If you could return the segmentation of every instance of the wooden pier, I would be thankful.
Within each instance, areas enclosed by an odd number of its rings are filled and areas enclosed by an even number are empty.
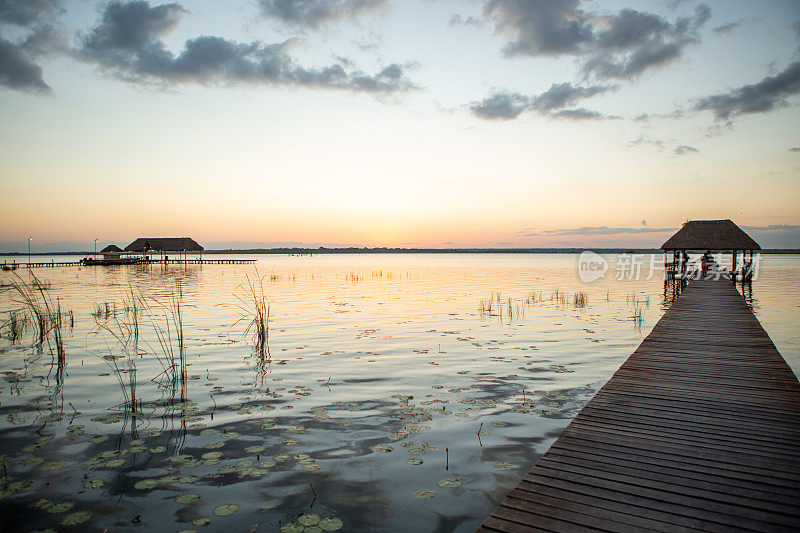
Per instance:
[[[724,281],[694,280],[687,287],[638,348],[578,414],[553,445],[486,520],[479,531],[506,532],[596,530],[615,531],[648,530],[671,531],[689,529],[713,530],[800,531],[800,383],[732,283]]]
[[[165,265],[169,264],[194,265],[200,264],[204,265],[215,264],[252,264],[257,261],[254,259],[151,259],[136,263],[132,266],[144,265]],[[53,259],[49,262],[26,262],[22,263],[10,262],[4,262],[2,266],[6,267],[23,268],[51,268],[62,267],[85,266],[110,266],[108,265],[100,265],[84,264],[79,261],[72,261],[56,262]],[[132,265],[111,265],[114,266],[130,266]]]

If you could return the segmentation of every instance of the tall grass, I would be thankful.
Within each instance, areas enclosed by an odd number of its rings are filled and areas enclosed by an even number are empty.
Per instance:
[[[266,276],[259,277],[257,269],[255,275],[252,277],[246,273],[246,282],[239,287],[242,293],[233,295],[238,301],[237,306],[242,314],[237,323],[246,321],[247,325],[244,332],[245,336],[252,335],[256,353],[262,357],[268,355],[270,304],[264,290],[264,280]]]
[[[27,327],[27,316],[24,311],[18,309],[9,311],[8,318],[0,327],[0,331],[13,345],[20,341]]]
[[[156,381],[164,376],[173,387],[178,382],[184,383],[187,377],[187,370],[183,316],[183,297],[182,286],[178,283],[175,291],[171,292],[166,302],[156,298],[139,298],[134,306],[137,310],[141,306],[143,314],[149,319],[159,346],[155,350],[148,344],[151,351],[161,365],[163,370],[152,380]],[[138,339],[139,326],[137,317],[134,328]]]
[[[15,271],[10,286],[15,296],[13,301],[23,307],[16,312],[28,315],[22,320],[18,314],[9,319],[12,329],[17,337],[22,334],[22,324],[31,323],[34,329],[34,342],[39,345],[47,343],[52,353],[56,353],[60,369],[65,363],[65,354],[63,340],[63,318],[60,301],[53,302],[51,297],[47,292],[50,286],[43,283],[31,272],[29,282],[25,282]]]

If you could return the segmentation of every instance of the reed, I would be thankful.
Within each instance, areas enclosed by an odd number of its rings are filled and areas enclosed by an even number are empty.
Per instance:
[[[30,318],[34,328],[34,343],[42,345],[46,340],[51,350],[57,354],[60,367],[65,363],[65,356],[62,329],[63,323],[60,302],[53,303],[51,298],[47,293],[50,285],[42,283],[31,271],[30,275],[31,280],[27,283],[14,271],[15,278],[11,278],[11,287],[16,296],[14,301],[21,305]]]
[[[164,369],[152,381],[156,381],[164,375],[173,386],[178,382],[185,383],[188,374],[187,369],[182,305],[183,299],[182,286],[178,282],[175,290],[170,293],[169,299],[165,302],[156,298],[145,299],[141,297],[136,305],[137,309],[141,306],[142,312],[149,320],[158,343],[158,349],[154,349],[148,344],[151,351]],[[137,318],[135,328],[137,343],[139,327]]]
[[[0,330],[3,336],[7,337],[12,344],[19,342],[23,335],[27,325],[27,315],[21,310],[11,310],[9,312],[7,321],[0,326]]]
[[[576,308],[585,308],[588,304],[588,294],[584,291],[576,291],[573,296],[573,306]]]
[[[238,301],[237,306],[242,313],[237,323],[247,321],[247,325],[244,331],[243,336],[252,335],[256,353],[262,357],[268,354],[270,308],[271,306],[264,290],[264,277],[259,277],[257,269],[253,277],[246,273],[246,282],[240,286],[240,290],[243,294],[234,294]]]

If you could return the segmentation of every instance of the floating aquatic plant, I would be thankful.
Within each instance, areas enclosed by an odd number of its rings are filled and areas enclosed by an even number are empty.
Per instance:
[[[216,507],[212,512],[217,516],[227,516],[232,514],[238,511],[239,507],[235,504],[224,504]]]
[[[79,511],[66,515],[59,523],[63,526],[72,526],[81,524],[89,520],[93,515],[90,511]]]
[[[452,487],[456,487],[461,486],[461,477],[446,477],[437,481],[437,485],[441,487],[445,487],[447,488]]]

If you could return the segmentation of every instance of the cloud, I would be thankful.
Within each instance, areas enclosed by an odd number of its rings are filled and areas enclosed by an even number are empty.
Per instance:
[[[732,32],[742,26],[746,19],[739,19],[737,21],[718,26],[713,28],[713,33],[720,35],[733,33]]]
[[[529,96],[514,92],[497,92],[479,102],[473,102],[470,107],[471,111],[480,118],[492,120],[508,120],[516,118],[525,111],[532,111],[545,116],[574,120],[611,118],[600,113],[582,108],[574,109],[561,109],[583,99],[612,90],[615,87],[603,86],[574,86],[569,83],[554,84],[546,91],[536,96]]]
[[[522,113],[528,109],[530,104],[530,99],[526,96],[518,93],[500,92],[492,95],[479,102],[473,103],[470,107],[471,111],[479,118],[490,120],[508,120],[516,118]]]
[[[532,231],[532,228],[516,234],[517,236],[526,237],[561,236],[594,236],[649,233],[665,233],[675,231],[675,228],[654,228],[641,226],[639,227],[617,227],[596,226],[592,227],[584,227],[574,228]]]
[[[264,15],[301,28],[314,29],[346,20],[356,19],[362,14],[379,10],[383,8],[388,4],[388,0],[257,0],[261,10]]]
[[[800,147],[792,147],[788,149],[788,150],[792,152],[800,152]]]
[[[551,115],[553,118],[570,120],[575,121],[591,120],[614,119],[619,118],[611,115],[604,115],[597,111],[585,109],[586,108],[577,108],[575,109],[568,109],[556,112]]]
[[[574,86],[567,82],[558,84],[553,83],[548,90],[533,98],[531,103],[534,108],[540,111],[550,111],[574,104],[577,100],[588,98],[601,93],[608,91],[611,87],[603,86],[592,86],[586,87]]]
[[[329,88],[375,93],[391,93],[410,89],[415,86],[405,77],[405,65],[391,64],[372,76],[354,68],[349,60],[341,59],[336,63],[320,68],[306,68],[297,64],[289,53],[294,41],[266,44],[258,41],[242,43],[220,37],[206,35],[186,40],[182,51],[177,55],[166,48],[162,38],[173,30],[187,10],[176,3],[154,6],[143,0],[124,3],[115,0],[107,5],[98,24],[80,38],[81,44],[78,54],[83,60],[95,63],[112,75],[129,82],[168,85],[190,83],[220,85],[266,85]]]
[[[678,145],[673,149],[674,154],[679,155],[685,155],[699,152],[699,150],[691,146],[685,145]]]
[[[793,232],[800,231],[800,225],[794,224],[795,225],[779,224],[772,224],[774,225],[760,226],[742,226],[743,229],[747,231],[777,232]]]
[[[719,94],[707,96],[695,100],[693,108],[696,111],[711,111],[716,120],[727,121],[734,117],[742,114],[763,113],[788,105],[788,98],[800,92],[800,61],[795,61],[778,74],[766,77],[754,84],[746,85]]]
[[[42,22],[43,19],[50,18],[58,14],[62,11],[61,0],[0,0],[0,22],[14,24],[23,27],[27,27]]]
[[[584,74],[601,80],[616,79],[629,80],[669,63],[680,57],[687,46],[700,42],[699,30],[710,17],[710,9],[704,5],[697,6],[693,16],[679,18],[672,22],[658,15],[626,8],[612,15],[597,14],[581,9],[579,0],[553,0],[541,2],[522,0],[491,0],[484,5],[484,18],[492,22],[496,32],[511,38],[502,51],[506,57],[527,56],[557,56],[571,55],[580,58]]]
[[[644,144],[646,144],[654,146],[660,151],[664,149],[664,141],[656,139],[651,139],[641,134],[638,138],[628,142],[627,145],[629,147],[635,147]]]
[[[486,25],[484,21],[475,17],[470,16],[465,18],[459,14],[455,14],[449,21],[449,25],[452,27],[462,27],[482,28]]]
[[[0,0],[0,29],[11,27],[17,37],[14,41],[0,37],[0,85],[17,90],[44,93],[49,93],[51,89],[44,79],[42,68],[39,63],[39,59],[47,55],[64,50],[66,46],[63,34],[60,30],[59,18],[63,11],[61,0]]]

